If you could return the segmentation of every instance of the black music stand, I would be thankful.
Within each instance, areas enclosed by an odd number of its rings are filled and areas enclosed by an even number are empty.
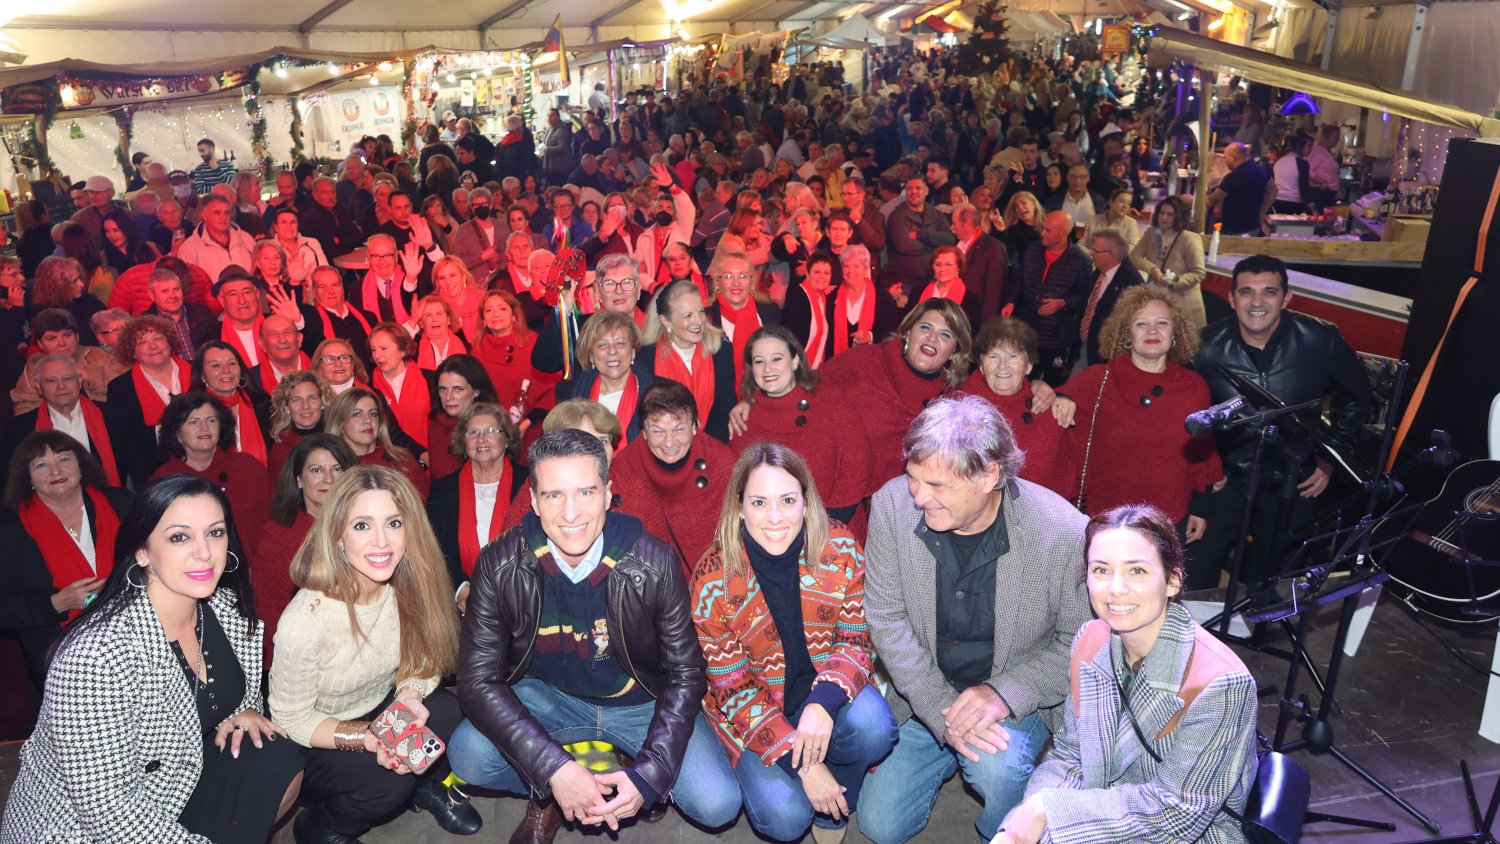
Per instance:
[[[1477,800],[1476,792],[1467,761],[1461,759],[1461,770],[1468,806],[1475,825],[1475,831],[1471,833],[1408,842],[1404,844],[1500,844],[1493,833],[1493,826],[1500,803],[1500,782],[1497,783],[1485,814],[1481,817]]]

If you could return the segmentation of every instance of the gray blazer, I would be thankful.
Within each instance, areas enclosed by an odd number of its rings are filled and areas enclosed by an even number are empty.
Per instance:
[[[204,742],[193,693],[145,593],[136,591],[115,617],[69,633],[60,645],[50,670],[36,729],[21,751],[22,764],[0,826],[2,844],[101,843],[210,844],[207,838],[189,833],[176,821],[196,787],[202,769]],[[233,591],[220,588],[209,601],[245,674],[245,696],[230,717],[248,708],[261,709],[262,624],[257,621],[253,632],[235,610]]]
[[[988,683],[1001,695],[1018,721],[1039,710],[1054,731],[1069,687],[1068,654],[1074,634],[1092,615],[1080,576],[1084,559],[1083,532],[1088,519],[1062,497],[1036,484],[1016,478],[1007,487],[1002,510],[1010,543],[1009,551],[997,560],[993,671]],[[868,530],[865,611],[877,652],[893,682],[886,696],[900,724],[914,714],[937,737],[945,730],[942,713],[959,695],[943,676],[936,659],[936,562],[919,534],[927,529],[920,509],[915,506],[904,476],[888,481],[873,497]]]

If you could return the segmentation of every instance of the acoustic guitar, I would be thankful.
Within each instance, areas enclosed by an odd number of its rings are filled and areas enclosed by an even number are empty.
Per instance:
[[[1425,504],[1414,519],[1408,514],[1388,518],[1377,532],[1377,540],[1395,538],[1382,563],[1399,585],[1416,588],[1411,593],[1412,601],[1434,615],[1454,621],[1473,620],[1475,616],[1500,614],[1500,461],[1482,460],[1464,464],[1452,470],[1438,494]]]

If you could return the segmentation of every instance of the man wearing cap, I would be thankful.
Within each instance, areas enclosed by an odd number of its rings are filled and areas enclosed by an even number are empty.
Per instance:
[[[202,268],[209,277],[216,279],[230,266],[248,267],[254,265],[254,242],[251,236],[233,222],[234,211],[230,200],[219,194],[215,193],[204,197],[200,205],[200,223],[182,245],[178,255],[185,262]]]
[[[152,302],[146,313],[164,317],[171,323],[182,341],[184,359],[190,361],[195,358],[197,349],[205,342],[214,338],[219,330],[219,322],[212,310],[206,306],[186,301],[183,292],[183,283],[179,275],[171,270],[158,267],[150,273],[148,287]]]
[[[194,193],[200,195],[208,193],[217,185],[230,183],[237,171],[234,165],[218,159],[215,142],[208,138],[201,138],[197,145],[197,150],[203,161],[190,172],[191,181]]]
[[[241,266],[231,265],[224,269],[213,286],[213,292],[221,306],[221,320],[220,339],[235,348],[247,368],[252,368],[260,364],[261,354],[257,342],[262,316],[263,281],[253,276]]]
[[[84,190],[88,204],[72,216],[71,221],[84,227],[89,234],[95,249],[102,249],[104,245],[102,225],[105,217],[119,206],[114,202],[115,187],[111,179],[103,175],[90,176],[86,181]]]

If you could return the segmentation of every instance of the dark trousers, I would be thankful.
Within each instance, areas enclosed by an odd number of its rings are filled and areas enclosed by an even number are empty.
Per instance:
[[[1078,352],[1077,347],[1038,347],[1038,361],[1032,376],[1055,388],[1062,386],[1069,378],[1073,360]]]
[[[1240,578],[1242,582],[1256,584],[1281,571],[1285,556],[1294,549],[1293,534],[1310,519],[1316,508],[1316,499],[1304,499],[1293,490],[1291,497],[1283,500],[1281,480],[1267,481],[1257,498],[1251,518],[1248,541]],[[1230,570],[1241,528],[1248,487],[1245,478],[1232,478],[1221,491],[1209,494],[1210,505],[1204,537],[1187,546],[1189,588],[1210,588],[1218,586],[1220,570]],[[1277,512],[1284,502],[1288,510],[1287,530],[1276,537]]]
[[[377,766],[375,754],[314,748],[304,751],[305,771],[303,793],[312,795],[324,827],[349,836],[358,836],[406,807],[418,785],[431,781],[441,782],[451,772],[446,754],[420,775],[403,775]],[[423,701],[430,713],[426,726],[447,744],[462,718],[459,702],[451,692],[440,688]],[[378,706],[356,720],[373,720],[392,703],[393,693]]]

